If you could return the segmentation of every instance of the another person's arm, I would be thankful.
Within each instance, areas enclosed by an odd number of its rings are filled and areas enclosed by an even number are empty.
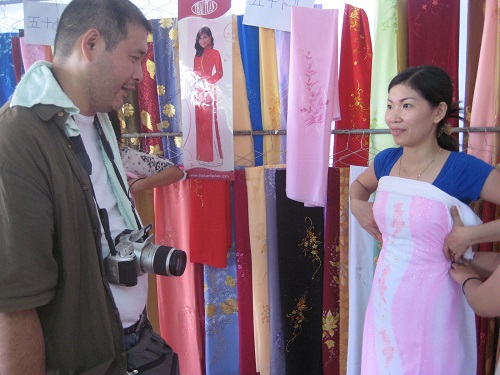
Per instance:
[[[350,210],[360,224],[372,237],[378,241],[382,241],[382,236],[374,219],[373,212],[373,203],[368,202],[370,196],[376,189],[378,185],[378,181],[375,175],[373,164],[368,169],[363,172],[356,180],[351,183],[350,188]]]
[[[500,316],[500,290],[498,286],[500,285],[500,269],[498,265],[500,261],[500,254],[492,253],[484,253],[489,255],[480,260],[480,254],[476,254],[475,258],[472,262],[466,261],[462,263],[453,262],[450,270],[450,274],[458,284],[462,285],[463,291],[469,304],[477,315],[484,317],[493,317]],[[483,272],[477,273],[476,268],[480,262],[483,269],[491,269],[495,264],[497,267],[491,276],[484,282],[482,282],[480,275]],[[490,261],[490,266],[485,265]]]
[[[45,374],[45,344],[42,330],[36,309],[13,312],[0,312],[0,374],[17,375],[23,375],[27,374],[34,375]]]
[[[165,186],[174,183],[184,178],[185,172],[181,169],[177,167],[173,166],[164,169],[157,173],[153,175],[147,177],[141,178],[135,178],[128,180],[129,185],[131,194],[137,193],[143,190],[150,189],[157,187]]]
[[[445,240],[444,249],[446,259],[458,261],[469,247],[480,243],[495,242],[500,241],[500,219],[492,221],[475,226],[464,226],[459,219],[457,208],[452,208],[451,212],[454,222],[453,228],[447,236]],[[500,204],[500,172],[494,169],[489,175],[484,184],[479,197],[495,204]]]

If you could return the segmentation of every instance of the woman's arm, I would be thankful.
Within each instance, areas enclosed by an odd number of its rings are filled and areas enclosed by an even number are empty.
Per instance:
[[[373,163],[368,169],[363,172],[356,180],[351,183],[350,188],[350,209],[352,213],[363,228],[368,231],[371,236],[378,241],[382,241],[382,236],[374,219],[373,212],[373,203],[368,202],[370,195],[377,189],[378,183],[374,170]]]
[[[144,190],[168,185],[183,179],[185,175],[184,171],[177,167],[173,166],[164,169],[157,173],[148,177],[131,179],[128,180],[130,193],[133,194]]]

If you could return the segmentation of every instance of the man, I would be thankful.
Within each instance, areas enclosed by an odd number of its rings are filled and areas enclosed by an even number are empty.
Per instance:
[[[146,303],[147,279],[142,275],[135,287],[109,286],[102,260],[109,252],[96,208],[107,208],[112,237],[126,229],[137,229],[130,204],[104,154],[93,121],[96,114],[103,131],[111,141],[114,136],[106,112],[120,108],[124,99],[142,78],[141,61],[147,50],[147,34],[152,30],[147,20],[137,7],[127,0],[73,0],[62,14],[57,30],[53,64],[38,62],[27,73],[16,89],[11,100],[0,111],[0,284],[0,374],[126,374],[125,341],[129,348],[138,338],[133,334],[124,340],[124,328],[137,325]],[[75,152],[76,140],[81,138],[92,163],[88,173]],[[124,177],[123,165],[117,162],[119,173]],[[118,147],[112,147],[114,152],[119,162]]]

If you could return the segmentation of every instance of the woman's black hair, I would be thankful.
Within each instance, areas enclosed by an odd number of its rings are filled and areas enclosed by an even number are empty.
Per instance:
[[[436,133],[438,145],[443,148],[450,151],[459,151],[458,143],[452,136],[445,131],[448,118],[457,118],[462,119],[459,115],[460,108],[459,102],[453,101],[453,85],[450,77],[447,72],[437,66],[429,65],[420,65],[422,66],[413,67],[406,69],[394,77],[389,84],[388,91],[393,87],[400,84],[406,85],[416,91],[430,103],[433,107],[437,107],[443,101],[447,106],[447,111],[444,117],[437,125]]]
[[[203,33],[204,34],[205,34],[211,38],[211,46],[214,47],[214,39],[210,28],[206,26],[203,26],[198,32],[196,36],[196,40],[195,44],[196,54],[198,57],[203,55],[204,49],[199,43],[199,39]]]

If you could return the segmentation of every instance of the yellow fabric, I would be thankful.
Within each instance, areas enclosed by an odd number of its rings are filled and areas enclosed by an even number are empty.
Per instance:
[[[262,115],[262,124],[263,130],[280,130],[280,111],[279,88],[278,72],[276,50],[275,30],[260,27],[259,30],[260,74],[261,107]],[[280,163],[280,137],[272,135],[265,135],[263,147],[264,161],[264,165],[271,165]]]
[[[243,67],[239,43],[237,21],[236,16],[233,16],[232,24],[233,36],[233,47],[232,51],[233,65],[232,69],[233,91],[233,131],[252,131],[251,125],[247,92],[246,87],[246,82]],[[251,167],[255,165],[254,149],[253,144],[253,139],[251,135],[234,136],[234,164],[240,166]]]
[[[347,368],[348,335],[349,313],[348,275],[348,271],[349,263],[348,259],[349,247],[348,224],[349,220],[348,208],[349,198],[349,177],[350,173],[349,168],[340,168],[340,217],[339,240],[340,263],[339,290],[339,304],[340,308],[339,331],[339,374],[346,374]]]
[[[246,179],[248,195],[249,232],[250,238],[252,265],[253,311],[256,366],[256,371],[262,375],[266,375],[270,374],[270,335],[268,279],[266,216],[266,206],[264,178],[264,166],[246,168]]]

